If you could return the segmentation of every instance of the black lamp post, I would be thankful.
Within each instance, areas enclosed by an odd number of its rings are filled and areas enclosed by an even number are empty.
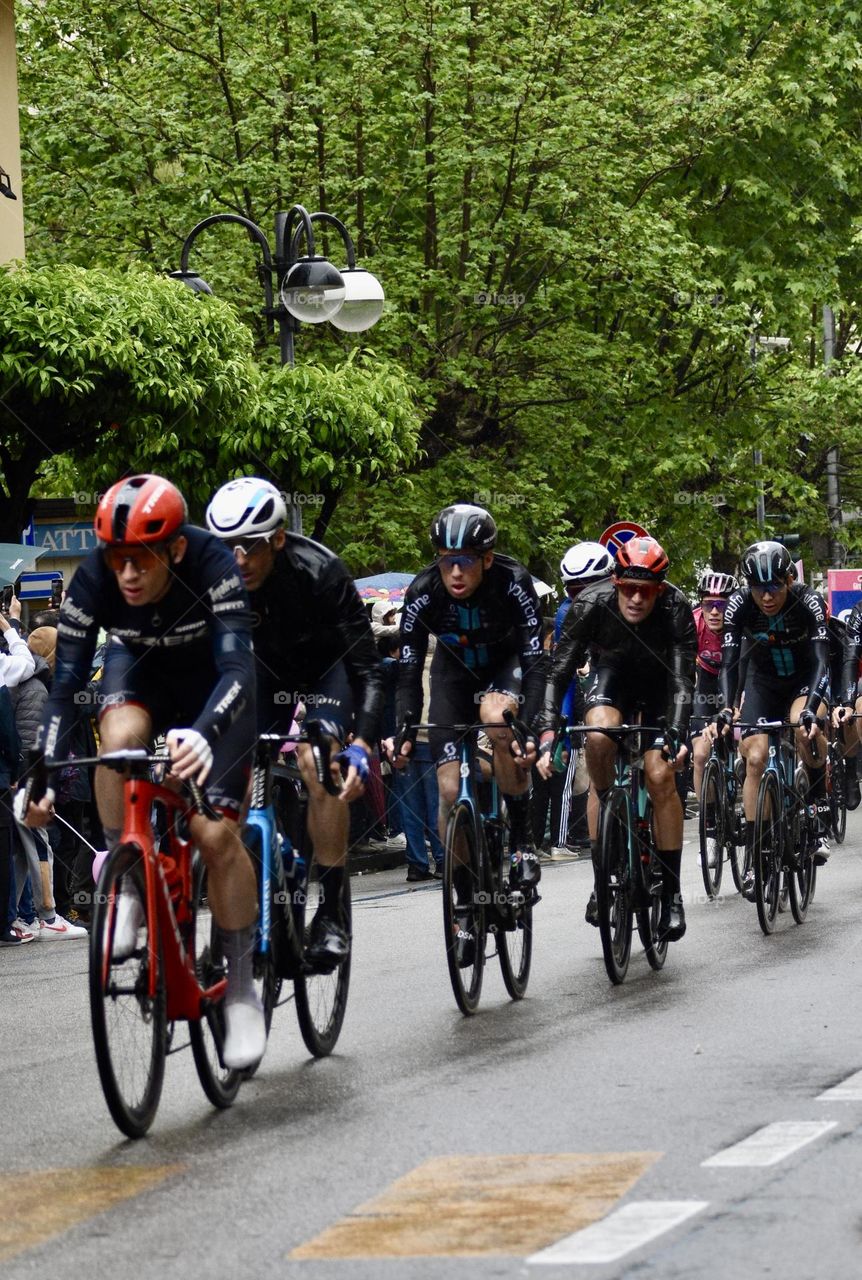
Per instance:
[[[344,224],[337,218],[326,212],[309,213],[302,205],[294,205],[287,211],[275,215],[275,255],[271,250],[266,235],[257,224],[241,215],[229,213],[215,214],[199,222],[188,235],[183,245],[180,270],[169,274],[196,292],[212,293],[210,286],[197,274],[189,270],[190,251],[198,235],[213,224],[228,222],[240,224],[260,246],[262,253],[258,273],[265,295],[264,313],[270,332],[275,322],[278,326],[282,364],[294,365],[294,336],[301,323],[322,323],[328,321],[343,331],[360,332],[372,326],[382,314],[384,295],[380,282],[369,272],[357,267],[353,242]],[[315,252],[314,227],[315,222],[330,225],[338,231],[345,249],[348,266],[341,271]],[[299,255],[300,244],[306,252]]]

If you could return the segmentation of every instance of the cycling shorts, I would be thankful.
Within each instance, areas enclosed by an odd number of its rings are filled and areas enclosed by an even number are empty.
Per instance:
[[[475,671],[467,668],[447,654],[443,646],[438,646],[431,663],[430,674],[429,722],[436,725],[473,724],[479,720],[481,703],[485,694],[490,692],[505,693],[519,706],[522,677],[521,659],[517,653],[504,658],[494,669]],[[429,742],[432,758],[437,766],[458,760],[459,745],[465,735],[455,733],[446,727],[429,730]]]
[[[305,719],[319,721],[325,732],[343,744],[352,730],[354,715],[354,699],[345,663],[339,662],[317,680],[313,688],[300,688],[289,690],[268,688],[266,683],[262,683],[258,703],[259,732],[289,732],[299,701],[306,709]]]
[[[170,729],[191,727],[201,713],[212,692],[215,676],[213,670],[204,668],[195,673],[186,666],[172,668],[164,652],[136,654],[120,642],[114,641],[106,646],[100,693],[99,719],[116,706],[137,705],[147,711],[151,718],[154,738]],[[245,799],[255,738],[254,708],[250,707],[220,737],[211,742],[213,761],[204,789],[207,800],[215,808],[234,818],[239,815]]]
[[[743,722],[787,720],[794,700],[808,696],[810,689],[809,672],[799,672],[787,678],[766,676],[749,667],[744,690],[741,718]],[[828,689],[828,673],[821,683],[819,692],[822,699],[826,700]],[[756,735],[759,731],[755,728],[742,730],[742,738]]]
[[[621,713],[623,723],[633,723],[636,712],[641,711],[642,722],[648,726],[656,726],[666,717],[667,703],[667,692],[664,682],[658,682],[658,686],[650,687],[644,680],[642,671],[622,671],[610,666],[600,665],[594,668],[585,692],[585,703],[587,712],[597,707],[612,707]]]

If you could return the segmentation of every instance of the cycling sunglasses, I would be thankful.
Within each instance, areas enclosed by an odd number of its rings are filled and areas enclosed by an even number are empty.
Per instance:
[[[466,569],[471,569],[477,564],[480,558],[479,556],[470,554],[446,554],[438,557],[437,563],[443,568],[449,571],[455,568]]]
[[[156,566],[166,564],[165,553],[166,543],[157,543],[150,545],[124,545],[110,546],[103,549],[104,558],[108,568],[117,573],[122,572],[127,563],[132,565],[133,571],[143,575],[150,571]]]
[[[631,599],[638,595],[644,598],[649,598],[658,594],[661,584],[653,581],[637,579],[615,580],[615,585],[626,598]]]
[[[246,559],[258,553],[268,546],[272,537],[272,533],[255,538],[225,539],[224,543],[233,554],[239,553]]]
[[[778,593],[788,585],[785,581],[770,581],[765,583],[755,582],[749,583],[751,590],[762,594],[767,593],[774,594]]]
[[[718,611],[722,613],[726,611],[729,602],[727,598],[721,598],[717,599],[702,599],[701,604],[702,610],[711,610]]]

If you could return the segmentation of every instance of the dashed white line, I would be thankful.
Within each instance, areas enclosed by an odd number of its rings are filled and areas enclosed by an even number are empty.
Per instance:
[[[817,1097],[816,1101],[862,1101],[862,1071],[859,1071],[824,1092]]]
[[[764,1167],[776,1164],[836,1126],[836,1121],[819,1122],[815,1121],[789,1121],[770,1124],[752,1134],[748,1137],[702,1162],[702,1167]]]
[[[602,1263],[611,1262],[644,1245],[677,1226],[707,1207],[708,1201],[636,1201],[621,1207],[602,1220],[571,1235],[527,1258],[527,1264]]]

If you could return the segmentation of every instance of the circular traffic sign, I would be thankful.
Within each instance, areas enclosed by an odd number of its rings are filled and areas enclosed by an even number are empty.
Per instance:
[[[602,534],[599,539],[600,544],[604,546],[615,556],[620,546],[632,538],[637,537],[647,537],[651,536],[642,526],[630,521],[620,521],[609,526]]]

